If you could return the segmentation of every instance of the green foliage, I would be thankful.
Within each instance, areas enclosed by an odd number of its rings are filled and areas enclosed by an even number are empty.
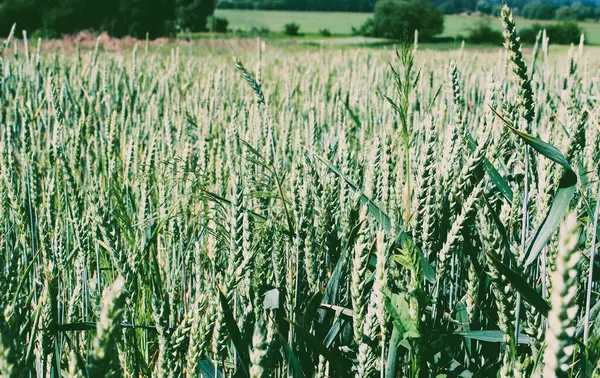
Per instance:
[[[230,1],[224,0],[226,1],[220,1],[218,5],[219,10],[220,9],[238,9],[249,10],[254,9],[254,6],[253,2],[249,1]]]
[[[284,30],[285,34],[291,36],[295,36],[299,35],[299,33],[300,25],[296,23],[292,22],[293,23],[288,23],[284,25]]]
[[[504,39],[502,33],[495,29],[490,26],[490,22],[482,20],[475,24],[475,26],[469,28],[468,34],[466,39],[469,43],[480,44],[490,44],[501,45]]]
[[[535,0],[525,5],[522,11],[522,14],[524,18],[544,20],[552,19],[554,18],[557,7],[555,3],[542,0]]]
[[[100,43],[95,50],[62,54],[42,43],[38,51],[9,35],[2,47],[0,70],[0,278],[0,375],[40,377],[292,377],[432,377],[588,376],[599,363],[600,265],[597,261],[600,135],[596,105],[600,90],[593,82],[600,72],[594,50],[582,45],[566,54],[550,54],[546,39],[524,56],[511,10],[502,8],[506,54],[493,49],[463,49],[449,53],[425,49],[405,39],[394,55],[387,49],[305,50],[266,46],[260,40],[240,45],[231,63],[229,41],[210,40],[209,48],[124,50],[106,53]]]
[[[373,18],[369,18],[362,24],[361,24],[360,28],[356,29],[353,25],[352,30],[352,34],[355,35],[370,36],[374,36],[375,34],[375,23]]]
[[[593,3],[584,3],[577,1],[569,5],[564,5],[559,8],[556,12],[556,19],[561,20],[570,20],[583,21],[589,19],[598,20],[600,17],[600,7],[599,7]]]
[[[328,30],[330,29],[320,29],[319,32],[320,35],[324,37],[328,37],[332,35],[330,31]]]
[[[212,16],[209,19],[210,26],[208,30],[219,33],[227,33],[228,29],[229,21],[225,18]]]
[[[222,10],[216,9],[215,14],[219,17],[226,17],[229,21],[229,29],[250,32],[254,27],[257,31],[262,27],[267,27],[272,31],[282,31],[285,23],[295,22],[301,25],[301,32],[308,34],[318,34],[321,29],[329,29],[335,36],[352,35],[372,35],[372,21],[365,26],[371,25],[371,32],[360,33],[361,26],[374,14],[365,13],[297,12],[287,11],[235,10]],[[436,41],[447,40],[447,42],[459,41],[468,34],[468,26],[473,26],[484,16],[476,15],[457,14],[444,16],[444,32],[433,40]],[[600,44],[600,23],[593,23],[579,24],[586,31],[586,43],[593,45]],[[502,31],[501,23],[497,17],[500,8],[494,5],[493,16],[490,20],[490,25],[494,30]],[[536,21],[517,19],[520,31],[531,26]],[[376,41],[366,41],[363,43],[379,43]],[[439,47],[450,47],[449,43]],[[411,40],[413,35],[408,35]],[[353,41],[348,39],[348,43]]]
[[[221,9],[249,9],[272,10],[285,10],[308,11],[327,11],[350,12],[372,12],[375,6],[376,0],[346,0],[342,1],[336,0],[259,0],[255,1],[241,0],[228,0],[219,2],[218,7]]]
[[[253,28],[252,31],[255,34],[265,36],[269,35],[271,32],[269,28],[265,26],[261,26],[260,28]]]
[[[576,22],[569,21],[559,23],[542,25],[537,23],[532,25],[531,27],[522,29],[519,33],[522,41],[526,43],[534,43],[539,32],[545,29],[550,42],[550,43],[563,44],[579,43],[580,37],[583,33],[583,31]]]
[[[453,14],[458,13],[458,11],[456,7],[455,1],[451,0],[441,2],[438,6],[438,8],[445,14]]]
[[[453,14],[464,13],[469,14],[477,9],[478,4],[478,0],[432,0],[432,4],[440,8],[444,14]]]
[[[400,335],[400,341],[409,338],[417,338],[421,336],[417,327],[415,320],[411,316],[407,294],[393,294],[388,298],[386,298],[385,305],[387,311],[393,319],[394,329],[397,329]]]
[[[91,22],[77,29],[88,28],[98,30],[106,30],[110,35],[121,36],[128,35],[139,38],[144,38],[147,32],[151,38],[170,34],[174,31],[175,23],[175,5],[173,0],[130,0],[120,1],[111,0],[103,2],[103,19],[99,25]]]
[[[555,15],[557,20],[572,20],[575,18],[573,14],[569,5],[564,5],[562,6],[556,10],[556,14]]]
[[[426,41],[430,39],[434,36],[443,32],[443,22],[444,20],[442,12],[436,7],[431,6],[427,0],[413,0],[409,1],[399,0],[382,0],[377,3],[374,16],[372,23],[372,36],[395,39],[402,39],[405,35],[412,36],[417,29],[419,33],[419,38]],[[370,21],[368,21],[369,25],[363,25],[364,33],[370,32]]]
[[[43,0],[6,0],[0,8],[0,31],[6,34],[14,22],[20,30],[26,30],[31,33],[35,32],[50,37],[58,37],[64,34],[69,34],[88,29],[95,31],[107,31],[110,35],[119,36],[128,35],[143,39],[148,33],[151,38],[172,34],[177,31],[201,31],[206,30],[206,19],[213,11],[215,3],[211,0],[55,0],[51,1]]]
[[[206,30],[206,25],[207,19],[213,12],[215,4],[214,0],[167,0],[169,3],[163,8],[156,9],[159,12],[164,11],[174,6],[175,18],[173,20],[178,30],[196,32]]]
[[[488,15],[492,14],[493,8],[491,3],[487,0],[479,0],[476,6],[476,10],[483,14]]]

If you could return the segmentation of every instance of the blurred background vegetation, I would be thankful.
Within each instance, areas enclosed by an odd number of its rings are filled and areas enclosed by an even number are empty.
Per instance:
[[[173,35],[182,31],[198,32],[207,30],[207,19],[212,14],[217,2],[213,0],[5,0],[0,6],[0,27],[2,32],[7,34],[14,22],[19,30],[26,30],[45,37],[57,37],[63,34],[69,34],[84,30],[89,30],[101,32],[106,31],[111,35],[118,37],[128,35],[133,37],[144,38],[147,32],[150,38]]]
[[[18,36],[23,29],[35,37],[55,38],[85,30],[95,33],[105,32],[114,37],[131,36],[137,38],[179,37],[193,39],[216,33],[230,33],[233,37],[294,38],[363,38],[396,41],[419,30],[419,41],[436,43],[465,41],[471,44],[499,45],[502,41],[501,28],[496,18],[501,0],[240,0],[0,0],[0,30],[5,36],[16,22]],[[521,39],[527,44],[534,43],[539,31],[545,29],[552,43],[559,44],[577,43],[584,32],[587,44],[600,44],[600,0],[571,1],[565,0],[508,0],[519,19]]]

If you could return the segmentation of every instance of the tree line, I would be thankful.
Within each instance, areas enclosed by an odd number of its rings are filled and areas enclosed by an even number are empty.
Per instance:
[[[221,0],[217,6],[221,9],[250,9],[273,10],[317,11],[363,12],[373,12],[377,0],[262,0],[258,1],[248,0]]]
[[[514,10],[516,15],[520,15],[526,18],[543,19],[576,20],[600,18],[600,9],[592,0],[588,0],[563,3],[551,0],[431,0],[431,4],[439,8],[445,14],[456,14],[466,12],[478,12],[497,15],[502,4],[506,3]],[[217,6],[222,9],[250,9],[273,10],[318,11],[363,12],[374,12],[377,0],[221,0]]]
[[[15,22],[19,30],[23,30],[46,37],[55,37],[65,34],[71,34],[83,30],[107,31],[110,35],[118,37],[128,35],[135,37],[144,38],[147,32],[150,38],[172,35],[181,31],[190,31],[194,32],[206,30],[207,19],[213,12],[216,5],[216,0],[5,0],[0,6],[0,31],[6,34]]]
[[[572,20],[583,21],[589,19],[600,20],[600,9],[594,2],[586,2],[576,1],[570,4],[564,4],[560,5],[556,3],[546,0],[534,0],[523,7],[522,15],[526,18],[548,20],[548,19],[567,20]]]

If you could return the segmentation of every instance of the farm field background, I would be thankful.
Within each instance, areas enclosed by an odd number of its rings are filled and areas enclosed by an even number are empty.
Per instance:
[[[10,35],[0,49],[0,377],[24,377],[357,378],[600,377],[600,263],[598,253],[600,202],[600,64],[597,46],[550,47],[547,40],[522,52],[508,7],[503,10],[507,47],[435,51],[407,41],[385,48],[360,47],[324,48],[253,38],[208,38],[158,41],[91,39],[85,46],[66,39],[37,44]]]
[[[272,32],[282,32],[286,23],[294,22],[300,25],[300,32],[309,34],[308,37],[317,35],[321,29],[328,29],[333,34],[339,36],[347,36],[351,34],[352,27],[359,28],[368,18],[372,17],[372,13],[313,12],[287,11],[239,10],[217,9],[214,14],[218,17],[226,17],[229,21],[229,28],[234,29],[250,30],[254,27],[259,28],[265,26]],[[502,30],[502,25],[497,17],[483,17],[472,15],[446,15],[442,37],[455,37],[468,34],[468,28],[478,21],[490,22],[496,30]],[[580,26],[586,31],[587,43],[600,45],[600,23],[590,22],[580,22]],[[546,21],[530,20],[516,17],[518,28],[524,28],[536,22],[542,24],[552,23],[557,21]]]

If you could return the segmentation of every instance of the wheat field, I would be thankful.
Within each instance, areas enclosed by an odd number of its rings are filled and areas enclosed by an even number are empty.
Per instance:
[[[0,73],[0,376],[15,377],[600,377],[600,265],[597,257],[600,138],[600,62],[584,45],[572,46],[568,54],[550,54],[552,47],[542,33],[532,53],[523,56],[509,9],[502,10],[506,41],[504,50],[435,52],[420,50],[416,41],[400,45],[397,51],[360,49],[291,51],[268,46],[262,41],[237,53],[194,54],[174,46],[170,53],[155,53],[142,43],[131,51],[107,53],[100,48],[68,54],[41,50],[24,40],[4,42]]]

